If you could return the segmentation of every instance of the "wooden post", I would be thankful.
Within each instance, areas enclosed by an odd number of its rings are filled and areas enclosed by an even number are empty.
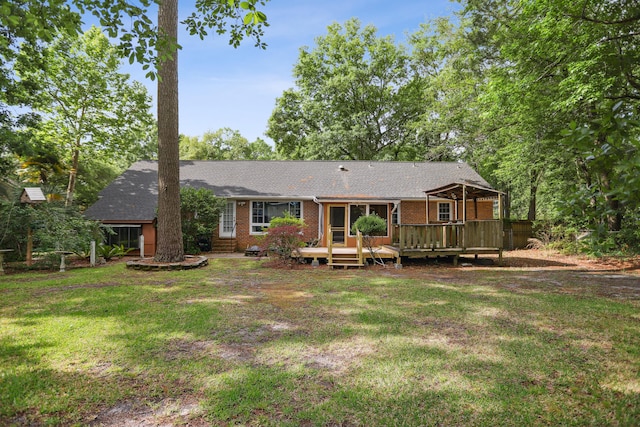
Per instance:
[[[145,243],[144,240],[144,236],[142,233],[139,238],[139,242],[140,258],[144,258],[145,254],[144,251],[144,247]]]
[[[498,197],[498,211],[499,217],[498,219],[502,220],[503,218],[503,198],[502,194],[499,194]]]
[[[467,205],[466,207],[467,201],[467,194],[466,185],[463,185],[463,223],[466,223],[467,217]]]
[[[333,236],[332,234],[331,226],[332,225],[328,224],[327,229],[327,240],[328,260],[328,264],[332,264],[333,262],[332,258],[333,244],[332,240]]]
[[[429,202],[430,197],[428,194],[426,197],[426,224],[429,224]]]
[[[95,267],[96,265],[96,243],[93,239],[90,244],[90,265],[91,267]]]
[[[29,224],[27,231],[27,237],[26,258],[26,265],[30,267],[33,263],[33,258],[32,254],[33,250],[33,233],[31,228]]]
[[[457,198],[454,198],[454,217],[452,222],[456,222],[458,219],[459,218],[458,213],[458,202]]]

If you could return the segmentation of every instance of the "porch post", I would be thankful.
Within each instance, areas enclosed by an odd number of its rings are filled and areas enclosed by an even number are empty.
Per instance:
[[[454,196],[453,200],[454,202],[454,221],[456,221],[457,223],[458,217],[458,201],[455,195]]]
[[[499,218],[497,219],[502,220],[503,218],[503,195],[499,193],[498,196],[498,208]]]
[[[463,184],[463,223],[466,223],[467,219],[467,194],[466,185]]]
[[[429,224],[429,199],[430,197],[427,193],[426,200],[426,224]]]

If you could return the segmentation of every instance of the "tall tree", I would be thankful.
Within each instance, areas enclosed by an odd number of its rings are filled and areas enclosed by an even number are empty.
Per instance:
[[[31,0],[5,1],[0,4],[0,186],[6,183],[15,168],[14,153],[32,153],[28,129],[38,124],[37,116],[25,109],[30,96],[37,92],[37,88],[21,84],[15,73],[15,61],[21,47],[30,46],[33,51],[37,53],[42,43],[51,42],[58,33],[75,34],[80,27],[80,18],[78,14],[71,11],[65,1],[54,1],[46,2]],[[39,65],[39,56],[35,54],[32,59],[35,66]],[[14,109],[10,106],[21,107]]]
[[[3,56],[0,73],[4,77],[11,74],[10,62],[15,48],[24,39],[36,45],[41,41],[53,38],[58,30],[64,29],[70,33],[79,32],[81,27],[81,14],[89,12],[96,16],[108,35],[119,40],[118,49],[123,55],[128,56],[131,63],[140,62],[150,78],[156,78],[160,64],[171,62],[179,47],[173,28],[177,26],[177,0],[157,0],[163,21],[163,25],[155,26],[147,14],[151,0],[136,2],[125,0],[102,2],[91,0],[71,0],[69,4],[61,0],[46,2],[23,0],[19,2],[3,4],[0,16],[1,34],[0,52]],[[264,6],[268,0],[197,0],[195,6],[196,11],[184,21],[190,33],[204,39],[209,29],[214,29],[217,34],[230,33],[229,43],[237,47],[244,38],[254,38],[256,46],[264,48],[265,44],[261,40],[263,29],[267,24],[265,14],[257,9],[259,5]],[[169,244],[159,243],[159,251],[156,255],[159,260],[172,261],[183,259],[182,250],[177,247],[181,239],[174,238],[180,233],[180,223],[174,224],[163,216],[168,215],[179,216],[179,200],[174,195],[179,193],[173,188],[169,190],[172,195],[158,222],[173,229],[160,232],[161,238],[170,240]],[[158,99],[159,110],[163,110],[161,122],[165,119],[171,121],[159,133],[158,138],[163,141],[163,149],[159,148],[159,153],[170,145],[168,156],[161,161],[169,168],[162,167],[163,175],[176,170],[178,160],[177,107],[161,107],[165,100]],[[174,185],[180,180],[164,175],[160,180]],[[166,88],[158,91],[169,94],[177,93],[177,88],[171,89]],[[9,132],[13,133],[13,124],[9,124]],[[177,80],[173,79],[172,85],[177,85]],[[71,9],[70,4],[76,7],[77,11]]]
[[[184,259],[184,253],[180,214],[179,149],[178,96],[178,73],[177,50],[169,47],[158,52],[159,61],[158,86],[158,180],[157,251],[154,259],[160,262],[169,262],[178,261]],[[158,18],[158,28],[164,38],[177,42],[178,16],[178,0],[162,0],[159,5]]]
[[[158,14],[158,32],[160,36],[157,48],[157,55],[159,71],[158,92],[158,186],[159,190],[158,203],[158,238],[155,260],[159,262],[176,262],[184,259],[184,253],[180,214],[179,153],[178,96],[177,54],[178,42],[178,0],[160,0]],[[214,0],[201,0],[196,3],[196,8],[203,15],[199,18],[194,14],[185,21],[193,34],[198,34],[201,38],[207,35],[206,28],[215,28],[219,34],[227,31],[227,22],[231,20],[230,29],[230,43],[236,47],[245,36],[254,37],[258,46],[265,47],[260,40],[263,25],[266,25],[266,16],[256,9],[256,4],[265,5],[265,0],[228,1]]]
[[[553,146],[566,154],[565,160],[570,158],[579,173],[572,178],[595,189],[603,196],[607,205],[609,229],[616,230],[621,227],[623,212],[613,178],[619,165],[625,161],[628,152],[637,150],[609,127],[596,125],[610,114],[613,103],[622,102],[617,114],[637,116],[640,97],[640,52],[637,48],[640,34],[637,30],[640,19],[640,5],[636,2],[606,2],[594,0],[538,0],[524,3],[517,1],[468,0],[464,15],[471,21],[467,32],[479,48],[491,53],[486,59],[498,65],[487,86],[494,93],[502,92],[511,105],[526,106],[514,110],[517,114],[503,114],[504,120],[522,124],[524,112],[538,120],[530,122],[531,135],[541,136],[540,140],[556,141]],[[561,133],[573,120],[578,124],[592,124],[591,147],[585,147],[583,138],[562,138]],[[609,144],[612,137],[625,146],[620,150],[608,150],[607,162],[591,162],[592,153]],[[511,83],[506,87],[519,89],[508,93],[500,83],[506,80]],[[567,181],[566,191],[571,189],[571,183]],[[539,150],[546,153],[553,151]]]
[[[43,114],[44,122],[35,136],[43,141],[49,141],[52,145],[62,147],[63,158],[69,161],[69,173],[66,194],[66,206],[72,204],[82,155],[92,156],[99,152],[121,153],[129,151],[145,139],[154,121],[150,111],[151,100],[142,84],[137,82],[129,83],[129,75],[119,73],[120,61],[119,56],[104,34],[97,27],[93,27],[76,40],[68,36],[60,37],[42,51],[42,68],[31,67],[32,49],[24,49],[19,57],[16,70],[23,83],[32,85],[41,89],[31,97],[30,105],[37,112]]]
[[[358,20],[352,18],[343,25],[335,24],[328,27],[328,35],[317,38],[314,49],[302,48],[294,70],[297,88],[286,90],[276,103],[276,107],[270,119],[267,134],[275,141],[277,152],[287,158],[325,159],[413,159],[420,156],[419,148],[421,135],[416,133],[411,125],[424,109],[420,80],[412,73],[409,57],[404,47],[397,45],[391,37],[379,37],[374,26],[362,27]]]

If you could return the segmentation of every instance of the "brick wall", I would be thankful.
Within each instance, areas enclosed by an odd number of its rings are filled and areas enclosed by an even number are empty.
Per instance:
[[[250,246],[259,244],[259,235],[250,235],[251,217],[251,200],[239,200],[236,204],[236,249],[241,252]],[[418,200],[416,201],[403,201],[400,206],[401,214],[401,224],[426,224],[426,200]],[[307,226],[304,233],[305,240],[310,241],[318,237],[319,208],[317,204],[309,199],[302,203],[303,218]],[[478,219],[493,219],[493,201],[477,201]],[[438,214],[438,201],[430,201],[429,210],[430,222],[437,222]],[[476,219],[475,208],[473,201],[467,201],[467,219],[472,220]],[[458,202],[458,215],[462,220],[462,202]],[[220,240],[217,229],[213,236],[213,241]],[[453,216],[453,201],[451,211]]]
[[[400,222],[403,224],[426,224],[426,200],[420,201],[402,201],[400,207]],[[432,206],[429,207],[432,209]]]
[[[236,247],[238,251],[242,252],[248,247],[259,244],[259,235],[250,235],[251,221],[251,200],[238,200],[236,204]],[[305,240],[311,240],[318,237],[318,205],[312,201],[308,200],[302,202],[302,215],[307,227],[304,234]],[[213,241],[220,240],[218,229],[214,232]]]

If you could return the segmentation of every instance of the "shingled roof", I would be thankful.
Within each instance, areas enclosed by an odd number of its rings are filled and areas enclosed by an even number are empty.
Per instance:
[[[490,187],[488,183],[466,163],[448,162],[427,162],[421,163],[403,162],[333,161],[180,161],[181,184],[198,188],[203,187],[212,190],[216,196],[234,199],[269,199],[366,200],[425,200],[425,191],[455,182],[465,182],[484,187]],[[157,161],[141,161],[134,164],[100,193],[100,199],[86,211],[86,217],[104,221],[147,221],[155,218],[157,203]]]

